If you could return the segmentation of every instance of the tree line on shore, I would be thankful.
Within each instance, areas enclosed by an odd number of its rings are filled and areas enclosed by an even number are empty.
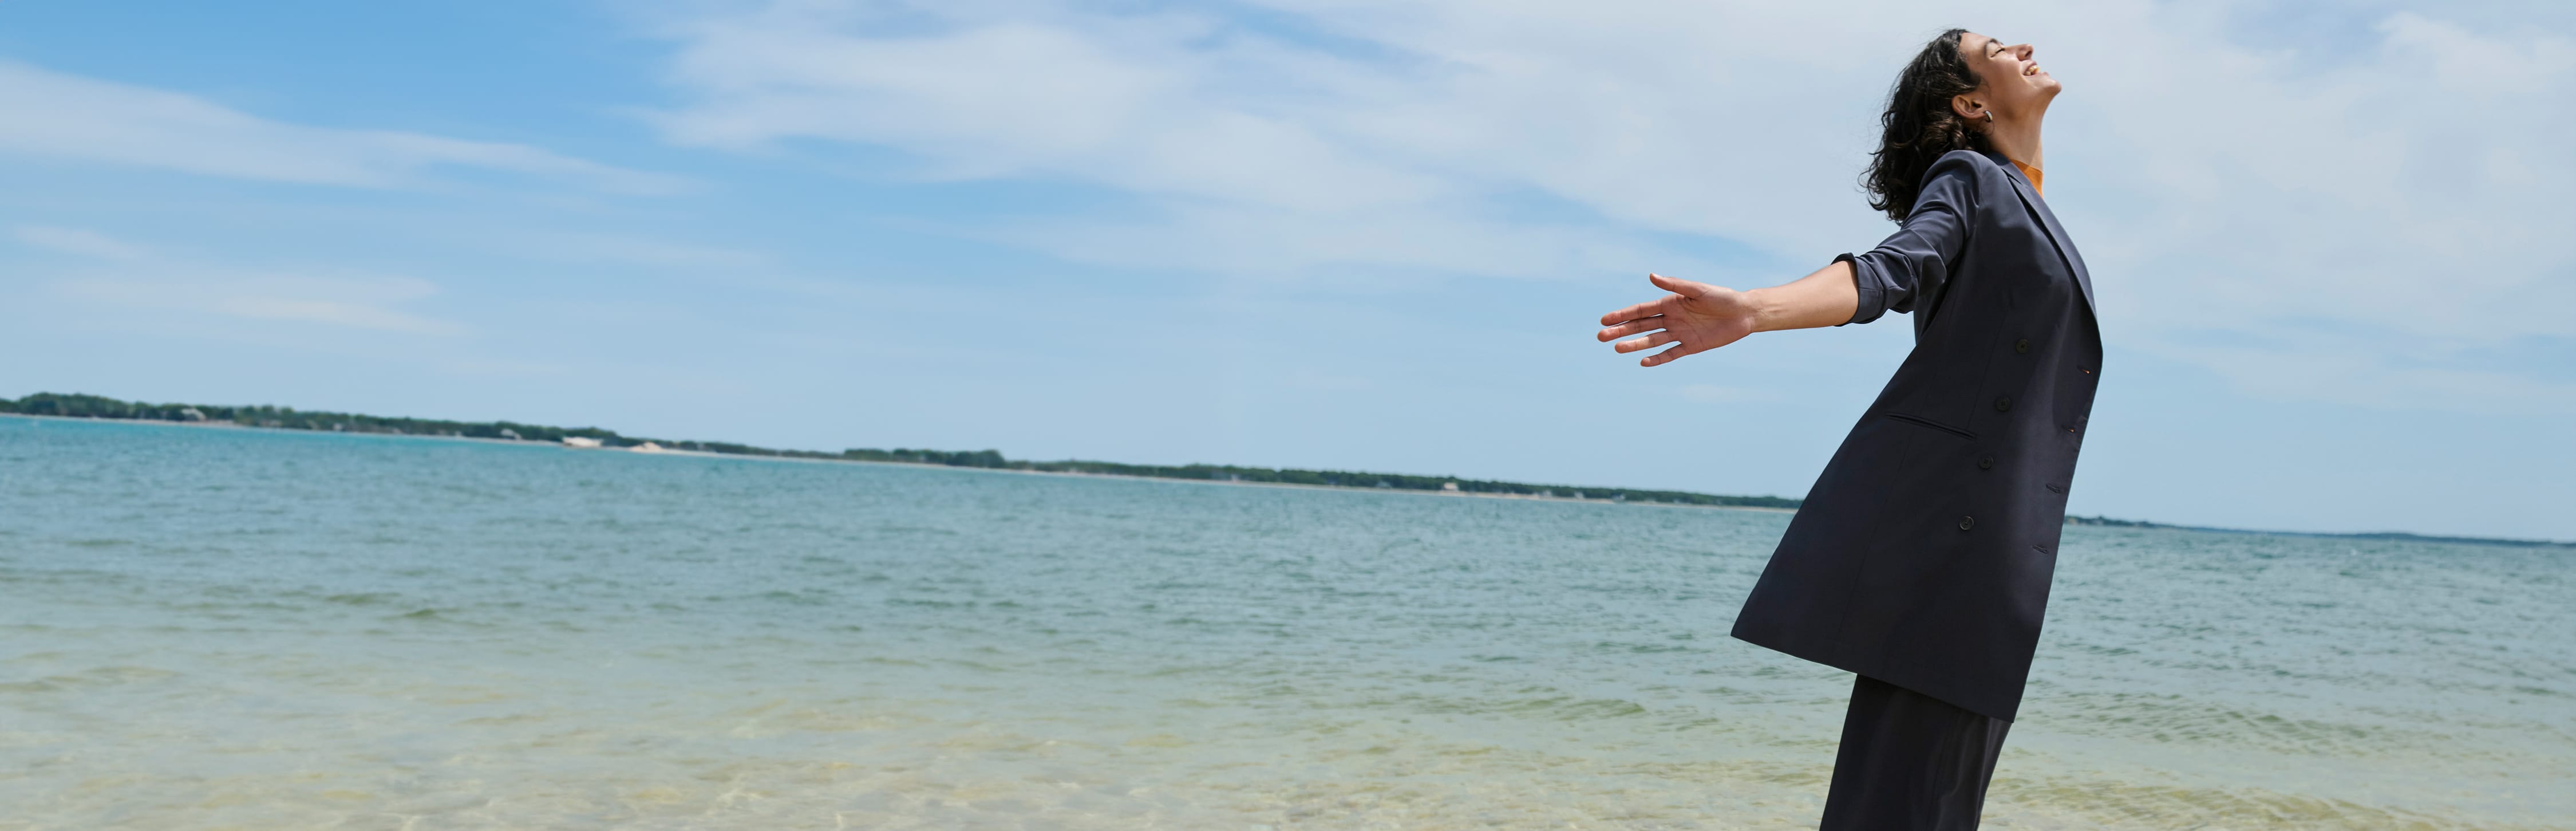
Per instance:
[[[0,399],[0,413],[81,418],[224,423],[257,428],[456,437],[558,443],[568,437],[595,440],[603,447],[626,448],[651,443],[664,448],[733,455],[914,464],[974,468],[1199,480],[1592,499],[1639,503],[1796,509],[1800,500],[1769,496],[1729,496],[1680,491],[1546,485],[1437,476],[1199,464],[1170,466],[1075,460],[1041,462],[1009,459],[996,450],[960,451],[854,448],[837,453],[766,448],[735,443],[634,437],[597,427],[569,428],[504,421],[468,422],[301,410],[290,407],[144,403],[83,394],[36,393],[16,400]]]

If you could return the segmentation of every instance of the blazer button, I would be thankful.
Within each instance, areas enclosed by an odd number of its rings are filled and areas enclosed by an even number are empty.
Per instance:
[[[2027,354],[2031,348],[2031,342],[2026,338],[2015,341],[2014,348],[2016,353]]]
[[[1995,460],[1993,456],[1984,456],[1978,460],[1977,467],[1982,470],[1990,469],[1994,468]]]
[[[1959,529],[1963,531],[1967,531],[1973,528],[1975,521],[1972,516],[1963,516],[1958,524]]]
[[[2012,399],[2008,396],[1999,396],[1993,403],[1994,409],[2000,412],[2006,412],[2010,410],[2012,406]]]

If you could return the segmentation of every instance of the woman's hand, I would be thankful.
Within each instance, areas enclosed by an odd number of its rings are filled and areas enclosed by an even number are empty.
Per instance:
[[[1614,348],[1622,354],[1674,343],[1675,347],[1643,357],[1640,366],[1652,367],[1693,354],[1731,344],[1755,331],[1758,314],[1755,299],[1747,292],[1650,274],[1649,281],[1671,293],[1657,300],[1624,308],[1604,316],[1597,338],[1603,342],[1640,333],[1652,334],[1619,342]]]

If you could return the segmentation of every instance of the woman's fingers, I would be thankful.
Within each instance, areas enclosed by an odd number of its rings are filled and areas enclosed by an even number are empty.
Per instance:
[[[1673,294],[1653,301],[1629,306],[1603,316],[1599,322],[1604,326],[1613,326],[1624,322],[1666,314],[1679,298]]]
[[[1617,342],[1614,348],[1619,353],[1630,353],[1672,344],[1672,348],[1641,357],[1640,366],[1652,367],[1705,350],[1711,346],[1704,340],[1697,344],[1685,343],[1669,328],[1676,321],[1670,316],[1683,312],[1685,301],[1698,300],[1705,301],[1714,296],[1721,300],[1725,299],[1725,290],[1705,284],[1649,273],[1651,284],[1673,293],[1656,300],[1627,307],[1603,316],[1600,321],[1603,327],[1597,334],[1598,340],[1607,341],[1641,333],[1652,334]]]
[[[1668,318],[1662,315],[1638,318],[1601,329],[1597,336],[1598,340],[1606,342],[1621,337],[1668,327]]]
[[[1688,355],[1703,351],[1686,344],[1681,344],[1669,349],[1646,356],[1640,360],[1640,366],[1651,367],[1666,363]]]
[[[1705,284],[1650,273],[1649,280],[1653,285],[1682,296],[1697,297],[1705,293],[1709,287]]]
[[[1682,342],[1680,337],[1668,328],[1675,322],[1668,316],[1682,311],[1685,300],[1703,299],[1720,290],[1705,284],[1649,273],[1649,282],[1672,293],[1656,300],[1627,307],[1603,316],[1601,320],[1603,327],[1597,334],[1598,340],[1605,341],[1642,333],[1647,335],[1617,342],[1614,348],[1618,353],[1632,353],[1671,344],[1671,348],[1645,356],[1640,361],[1641,366],[1657,366],[1706,349],[1706,344],[1696,345]]]
[[[1660,331],[1645,337],[1622,341],[1613,346],[1616,352],[1625,353],[1638,351],[1678,341],[1680,337],[1669,331]]]

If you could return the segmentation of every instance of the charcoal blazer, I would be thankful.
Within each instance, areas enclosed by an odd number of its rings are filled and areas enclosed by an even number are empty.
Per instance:
[[[2102,350],[2088,273],[2072,242],[2028,181],[2001,157],[1955,150],[1934,163],[1902,228],[1868,253],[1837,257],[1852,265],[1860,299],[1851,323],[1868,323],[1889,310],[1912,313],[1916,345],[1817,479],[1735,621],[1732,635],[1754,644],[1882,680],[2000,720],[2015,716],[2042,623],[2071,481],[2099,377]]]

